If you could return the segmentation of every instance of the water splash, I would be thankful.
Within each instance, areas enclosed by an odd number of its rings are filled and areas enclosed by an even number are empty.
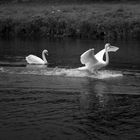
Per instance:
[[[101,70],[96,73],[90,73],[89,71],[83,70],[74,69],[58,68],[57,67],[55,68],[40,67],[36,67],[34,66],[32,67],[24,67],[20,68],[22,67],[17,68],[16,66],[16,68],[10,67],[2,67],[0,68],[0,72],[4,72],[14,74],[26,74],[39,75],[56,76],[73,77],[84,77],[100,79],[110,78],[115,77],[119,77],[124,75],[119,71],[107,70]]]
[[[96,75],[97,80],[98,79],[103,79],[107,78],[120,77],[124,75],[119,71],[107,70],[102,70],[97,72],[99,73]]]
[[[0,72],[5,72],[4,68],[2,67],[0,67]]]

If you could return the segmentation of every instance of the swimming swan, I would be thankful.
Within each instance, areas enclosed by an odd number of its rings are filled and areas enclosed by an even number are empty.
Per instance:
[[[95,55],[94,54],[94,48],[88,50],[81,55],[80,58],[81,63],[85,65],[86,66],[80,67],[79,66],[78,70],[89,70],[91,72],[96,72],[97,70],[102,68],[103,67],[107,66],[109,63],[109,57],[108,52],[115,52],[120,48],[113,46],[111,46],[108,42],[106,45],[105,43],[105,48],[99,52]],[[106,59],[104,62],[103,57],[105,53]]]
[[[48,63],[45,56],[45,52],[48,55],[48,51],[47,50],[44,50],[42,51],[42,59],[34,55],[33,55],[32,54],[26,57],[26,61],[27,61],[27,63],[29,63],[29,64],[37,64],[37,65],[40,65],[41,64],[42,65],[48,64]],[[43,59],[43,60],[42,60]]]

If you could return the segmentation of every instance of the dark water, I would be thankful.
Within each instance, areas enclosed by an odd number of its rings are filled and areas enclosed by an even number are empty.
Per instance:
[[[105,43],[101,41],[81,40],[74,40],[28,41],[14,40],[16,41],[1,40],[0,43],[0,140],[79,140],[140,140],[140,54],[139,56],[140,48],[140,42],[137,41],[121,42],[120,41],[112,43],[120,48],[116,53],[110,53],[110,64],[104,69],[99,72],[99,75],[87,75],[87,73],[83,73],[74,69],[81,66],[79,58],[82,53],[88,49],[94,47],[96,52],[102,49]],[[49,67],[34,66],[26,65],[25,57],[29,54],[34,54],[41,57],[41,51],[48,48],[49,54],[47,58],[49,62]]]

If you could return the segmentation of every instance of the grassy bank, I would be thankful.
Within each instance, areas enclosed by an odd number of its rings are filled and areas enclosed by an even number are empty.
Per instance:
[[[0,38],[7,37],[16,37],[27,38],[31,37],[32,38],[36,37],[38,38],[61,37],[75,37],[82,38],[105,39],[127,39],[131,38],[140,39],[140,4],[110,4],[100,3],[98,4],[74,5],[70,4],[66,5],[62,5],[32,4],[4,4],[0,5]]]

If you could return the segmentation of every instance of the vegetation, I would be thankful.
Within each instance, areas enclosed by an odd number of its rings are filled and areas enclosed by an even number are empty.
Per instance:
[[[62,5],[54,4],[56,5],[48,4],[50,5],[44,4],[27,4],[0,4],[0,38],[5,37],[19,37],[24,38],[35,37],[39,38],[62,37],[75,37],[82,38],[105,39],[128,39],[133,38],[140,39],[140,4],[112,4],[99,3],[89,4],[68,4]]]
[[[30,2],[42,2],[40,3],[44,2],[51,3],[56,3],[54,2],[59,3],[57,2],[61,3],[59,2],[64,3],[69,3],[73,2],[71,3],[76,2],[76,3],[80,2],[78,3],[84,2],[82,3],[93,2],[129,2],[134,1],[139,2],[139,0],[0,0],[0,2],[5,3],[3,2],[8,3],[6,2],[12,3],[10,2],[19,3],[23,2],[21,3]]]

